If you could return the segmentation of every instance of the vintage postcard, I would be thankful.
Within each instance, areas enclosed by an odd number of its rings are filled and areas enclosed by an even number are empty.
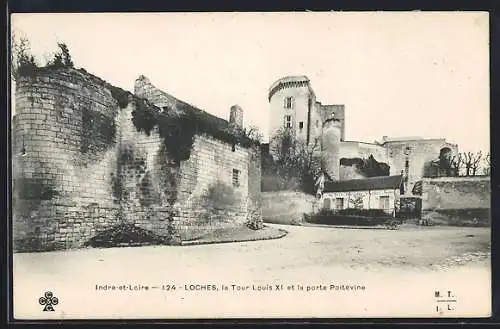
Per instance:
[[[484,12],[257,12],[253,13],[147,13],[11,14],[11,88],[13,315],[16,320],[117,319],[332,318],[425,318],[489,317],[491,313],[491,264],[489,86],[489,14]]]

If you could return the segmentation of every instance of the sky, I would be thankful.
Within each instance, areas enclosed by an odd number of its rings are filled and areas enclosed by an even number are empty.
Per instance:
[[[384,12],[349,12],[297,13],[197,13],[15,14],[11,16],[12,29],[30,40],[32,53],[42,60],[57,49],[57,42],[66,42],[76,67],[81,67],[114,85],[132,91],[135,79],[140,75],[146,75],[154,85],[174,96],[220,117],[228,119],[231,105],[238,104],[244,109],[244,124],[257,126],[268,137],[270,111],[267,96],[269,86],[279,78],[289,75],[308,75],[318,100],[323,104],[344,104],[346,113],[346,139],[372,142],[382,137],[419,136],[427,138],[444,138],[459,145],[460,151],[489,151],[489,26],[487,13],[475,12]]]

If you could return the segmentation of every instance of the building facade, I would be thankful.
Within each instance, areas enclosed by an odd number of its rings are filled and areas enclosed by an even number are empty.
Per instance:
[[[377,209],[382,210],[388,214],[393,214],[396,208],[402,192],[403,176],[397,174],[396,176],[376,177],[370,178],[338,181],[326,182],[321,201],[322,203],[321,208],[338,210],[355,208],[358,209]]]
[[[318,150],[322,160],[323,171],[328,175],[331,180],[362,179],[368,176],[353,165],[344,165],[353,159],[365,160],[372,156],[376,161],[386,164],[389,168],[389,175],[393,176],[403,174],[405,183],[405,193],[411,193],[414,184],[422,178],[426,164],[437,159],[443,152],[452,155],[458,153],[458,146],[443,139],[427,139],[419,137],[411,137],[391,138],[384,136],[381,141],[372,143],[360,141],[346,141],[345,120],[346,114],[344,105],[325,105],[318,101],[309,80],[306,76],[289,76],[280,79],[273,83],[269,89],[268,96],[270,107],[270,153],[275,145],[274,137],[280,130],[285,129],[292,132],[299,139],[310,145],[315,141],[320,141],[321,146]]]

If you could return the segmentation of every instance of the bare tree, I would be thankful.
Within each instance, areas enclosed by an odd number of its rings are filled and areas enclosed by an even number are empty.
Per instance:
[[[314,193],[314,183],[315,179],[319,174],[320,162],[316,155],[320,145],[319,139],[315,139],[310,143],[296,138],[292,131],[287,129],[283,129],[278,131],[271,141],[271,152],[273,156],[273,162],[267,165],[268,167],[264,168],[266,176],[274,175],[278,183],[278,189],[286,190],[298,188],[306,192],[310,192]]]
[[[491,169],[491,156],[488,152],[484,159],[484,161],[483,174],[488,175],[490,175]]]
[[[259,142],[262,142],[263,138],[263,135],[258,128],[259,127],[254,126],[250,126],[244,129],[246,136]]]
[[[20,35],[18,31],[12,31],[11,38],[11,76],[14,81],[18,80],[20,76],[28,74],[38,67],[35,57],[31,53],[31,48],[29,40],[25,37]]]
[[[480,163],[482,158],[482,152],[480,151],[476,153],[469,152],[465,153],[463,153],[464,161],[465,172],[465,176],[473,176],[477,174],[480,167]]]
[[[472,163],[471,170],[472,168],[472,174],[473,176],[478,175],[480,171],[479,170],[481,166],[482,154],[482,152],[480,151],[474,155],[474,159]]]
[[[464,157],[462,153],[458,153],[458,154],[452,156],[450,160],[452,171],[455,177],[456,176],[460,176],[462,170],[464,166]]]

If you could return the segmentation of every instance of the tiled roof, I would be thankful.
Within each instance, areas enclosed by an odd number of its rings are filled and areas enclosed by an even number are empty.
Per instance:
[[[398,189],[402,181],[402,177],[400,174],[396,176],[387,176],[375,177],[363,179],[356,179],[339,181],[335,181],[325,182],[324,193],[333,192],[361,191],[373,190],[394,189]]]

